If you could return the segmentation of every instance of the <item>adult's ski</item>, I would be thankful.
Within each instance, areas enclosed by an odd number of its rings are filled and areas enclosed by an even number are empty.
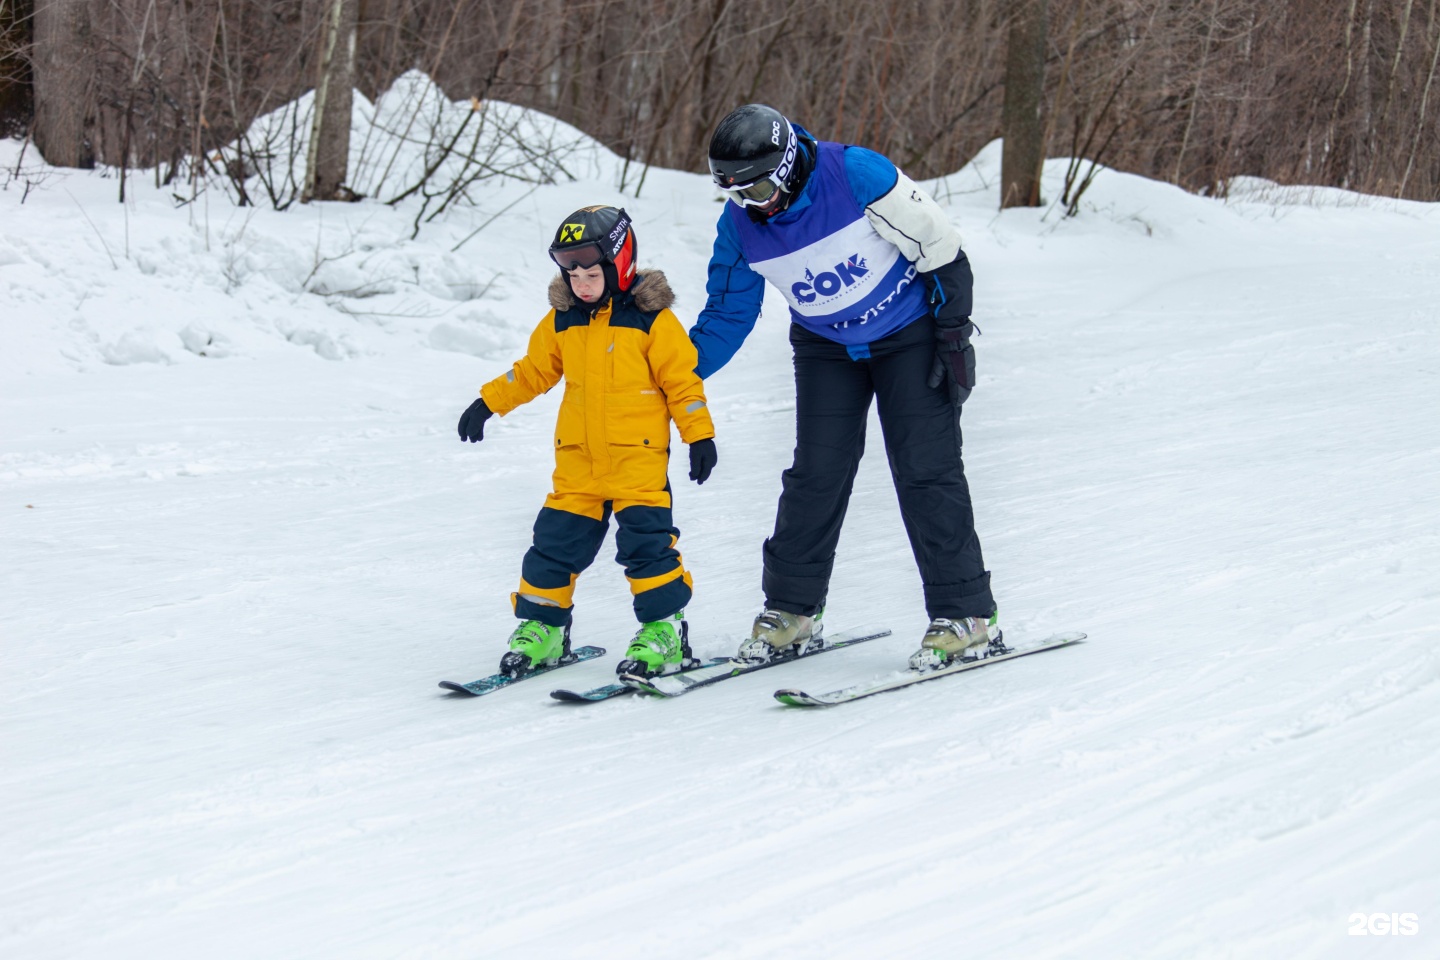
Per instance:
[[[1075,644],[1085,639],[1086,633],[1075,632],[1059,634],[1039,643],[1004,648],[1004,652],[996,652],[984,658],[956,663],[940,669],[924,672],[910,670],[900,674],[861,683],[826,693],[810,694],[798,689],[780,689],[773,694],[783,704],[795,706],[831,706],[937,679],[1003,661]]]
[[[787,652],[765,661],[758,662],[726,658],[689,671],[654,677],[623,675],[620,680],[654,696],[674,697],[739,676],[887,636],[892,632],[888,629],[869,629],[824,636],[820,646],[811,645],[802,653]]]
[[[473,696],[482,696],[516,683],[531,679],[572,664],[602,656],[607,652],[604,648],[592,646],[583,646],[574,649],[554,665],[541,667],[516,676],[505,673],[499,673],[468,683],[461,683],[453,681],[441,681],[439,687],[457,693]]]

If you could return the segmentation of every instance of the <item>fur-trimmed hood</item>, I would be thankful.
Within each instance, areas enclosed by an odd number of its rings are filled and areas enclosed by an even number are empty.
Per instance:
[[[674,294],[663,272],[656,270],[638,271],[628,294],[639,309],[648,313],[670,308],[674,303]],[[558,273],[552,280],[548,289],[549,302],[558,313],[583,305],[574,295],[566,279]]]

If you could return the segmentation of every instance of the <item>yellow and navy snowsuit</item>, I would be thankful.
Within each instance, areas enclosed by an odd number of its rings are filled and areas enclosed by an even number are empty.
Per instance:
[[[501,416],[565,380],[565,393],[556,425],[553,488],[534,525],[534,543],[523,559],[520,587],[512,597],[516,616],[558,626],[571,622],[575,579],[593,562],[605,535],[612,510],[617,520],[617,561],[624,565],[640,622],[659,620],[681,610],[691,597],[692,581],[676,548],[679,532],[673,525],[667,472],[672,418],[686,444],[715,436],[700,378],[695,373],[697,352],[671,308],[674,296],[662,272],[639,272],[630,290],[593,307],[576,299],[564,277],[556,276],[548,289],[552,309],[532,333],[526,356],[480,390],[487,407]]]

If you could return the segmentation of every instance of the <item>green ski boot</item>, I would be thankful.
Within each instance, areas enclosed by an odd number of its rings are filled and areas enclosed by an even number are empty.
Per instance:
[[[920,649],[909,658],[909,669],[925,672],[941,668],[956,662],[977,660],[993,653],[1003,653],[1006,649],[1002,642],[1002,632],[998,625],[998,614],[993,614],[988,618],[966,618],[955,620],[939,618],[932,621],[924,636]]]
[[[516,677],[542,666],[554,666],[570,655],[569,626],[553,626],[534,620],[527,620],[520,623],[508,640],[509,651],[501,659],[500,672]]]
[[[617,677],[629,674],[647,677],[673,673],[698,665],[688,644],[688,627],[683,610],[667,618],[642,624],[626,650],[625,657],[617,666]]]

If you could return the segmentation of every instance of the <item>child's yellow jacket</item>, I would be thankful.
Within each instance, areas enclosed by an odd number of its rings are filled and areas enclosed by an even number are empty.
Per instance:
[[[686,444],[715,436],[700,377],[696,376],[697,353],[684,328],[669,308],[675,299],[663,272],[639,272],[630,292],[595,309],[577,300],[563,277],[556,276],[548,288],[552,309],[532,333],[526,355],[505,374],[484,385],[480,392],[490,410],[501,416],[553,387],[564,376],[565,392],[554,433],[557,454],[556,491],[589,489],[602,477],[609,497],[623,498],[623,491],[659,491],[664,489],[672,417]]]

